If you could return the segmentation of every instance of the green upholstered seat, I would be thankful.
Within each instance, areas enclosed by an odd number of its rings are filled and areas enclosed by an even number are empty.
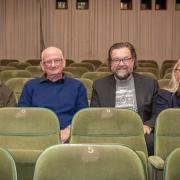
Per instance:
[[[139,115],[133,111],[127,109],[109,108],[88,108],[81,110],[77,113],[76,113],[72,121],[71,132],[71,136],[70,143],[89,143],[112,144],[124,144],[128,146],[137,151],[143,151],[147,157],[147,150],[145,141],[144,137],[143,126],[142,121]]]
[[[29,59],[27,60],[25,61],[33,66],[39,66],[40,64],[41,59]]]
[[[17,77],[30,78],[32,77],[31,73],[26,70],[5,70],[0,72],[0,77],[1,81],[5,83],[8,79]]]
[[[112,74],[111,72],[88,72],[84,73],[81,77],[82,78],[86,78],[91,80],[94,81],[101,78],[105,77]]]
[[[86,62],[82,62],[84,63],[73,63],[68,66],[71,67],[84,67],[88,69],[88,71],[95,71],[95,66],[93,64]]]
[[[83,78],[77,78],[77,80],[81,81],[85,87],[87,91],[88,100],[90,101],[91,99],[92,93],[92,89],[93,81],[89,79]]]
[[[66,66],[68,66],[72,63],[74,63],[74,60],[70,59],[66,59]]]
[[[159,79],[159,70],[157,68],[147,67],[137,67],[136,70],[136,72],[148,72],[152,73],[157,77],[155,78]]]
[[[110,72],[110,70],[108,66],[104,67],[106,66],[101,66],[95,71],[100,72]]]
[[[12,62],[7,64],[9,65],[7,66],[13,66],[17,68],[18,69],[22,69],[23,71],[26,67],[31,66],[31,64],[26,62]]]
[[[75,78],[79,78],[85,73],[89,71],[87,68],[83,67],[68,67],[70,66],[66,67],[65,66],[64,71],[66,71],[72,73]]]
[[[158,82],[158,84],[161,89],[166,87],[167,88],[170,82],[170,79],[159,79]]]
[[[23,78],[19,77],[21,78],[12,78],[6,81],[5,84],[10,89],[14,92],[16,99],[17,103],[19,99],[22,92],[22,90],[25,84],[28,80],[33,79],[31,78]]]
[[[16,166],[14,160],[10,154],[9,152],[8,152],[4,149],[0,148],[0,179],[3,180],[17,180],[17,175]]]
[[[136,72],[145,76],[146,76],[150,77],[156,80],[157,80],[157,75],[156,77],[153,73],[149,72]]]
[[[19,62],[19,60],[15,59],[0,59],[0,64],[1,66],[5,66],[12,62]]]
[[[154,176],[154,179],[162,179],[158,177],[160,176],[159,175],[162,177],[162,172],[164,168],[164,162],[170,153],[175,149],[179,147],[180,147],[180,109],[178,108],[170,108],[161,112],[158,116],[156,120],[155,133],[155,155],[149,157],[150,167],[152,170],[152,176]]]
[[[57,117],[54,112],[48,109],[44,108],[32,108],[24,107],[26,108],[16,107],[12,108],[0,108],[0,147],[4,148],[10,152],[16,163],[18,178],[18,180],[32,180],[34,168],[35,163],[37,158],[42,151],[48,147],[52,145],[58,144],[60,143],[59,132],[60,127],[59,126],[59,122]]]
[[[170,153],[165,162],[164,173],[164,180],[179,180],[180,178],[180,148],[178,148],[176,149]]]
[[[100,60],[91,59],[93,60],[83,60],[80,62],[85,63],[83,62],[88,63],[90,63],[94,65],[95,67],[96,70],[102,63]]]
[[[41,77],[43,74],[43,72],[40,66],[28,66],[25,70],[29,71],[31,73],[32,77]]]
[[[136,152],[127,147],[118,145],[90,145],[86,144],[82,145],[72,144],[68,144],[64,145],[58,145],[51,147],[47,149],[42,153],[38,159],[36,164],[35,171],[34,180],[147,180],[146,172],[144,167],[142,161]]]

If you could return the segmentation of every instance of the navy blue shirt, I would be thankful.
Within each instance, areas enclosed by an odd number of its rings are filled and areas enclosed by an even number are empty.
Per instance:
[[[63,129],[70,125],[73,117],[76,112],[83,108],[89,107],[88,106],[88,100],[86,90],[84,86],[80,81],[66,77],[64,77],[61,79],[54,82],[53,82],[49,80],[44,77],[40,78],[34,79],[28,81],[25,85],[22,92],[19,102],[18,106],[29,107],[43,107],[48,108],[54,111],[57,115],[59,119],[61,129]]]

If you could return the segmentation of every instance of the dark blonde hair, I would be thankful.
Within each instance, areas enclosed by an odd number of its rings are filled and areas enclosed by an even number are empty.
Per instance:
[[[180,92],[180,86],[179,88],[180,84],[180,79],[177,79],[176,74],[176,72],[177,74],[176,69],[180,69],[180,59],[179,59],[176,64],[175,64],[173,68],[170,82],[168,86],[169,87],[163,88],[173,93],[178,92],[176,91]]]

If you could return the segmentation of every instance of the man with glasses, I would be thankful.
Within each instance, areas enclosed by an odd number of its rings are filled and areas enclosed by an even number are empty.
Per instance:
[[[60,122],[61,132],[61,139],[62,143],[66,142],[70,135],[70,125],[73,117],[76,112],[83,108],[88,107],[88,102],[86,90],[82,83],[80,81],[70,78],[66,77],[63,73],[63,69],[66,63],[61,50],[55,47],[49,47],[43,51],[41,57],[41,61],[40,65],[45,74],[42,77],[30,80],[26,83],[23,89],[19,102],[19,106],[34,107],[44,107],[48,108],[52,110],[56,113],[58,117]]]
[[[157,81],[149,77],[138,74],[134,72],[137,63],[137,59],[136,52],[132,44],[128,42],[124,42],[120,43],[116,43],[109,49],[108,58],[108,64],[111,71],[112,75],[106,77],[95,81],[93,84],[93,90],[91,102],[91,107],[109,107],[126,108],[131,109],[139,114],[143,121],[144,126],[144,132],[149,154],[149,156],[153,154],[153,133],[154,122],[152,117],[152,110],[156,95],[158,90],[158,86]]]

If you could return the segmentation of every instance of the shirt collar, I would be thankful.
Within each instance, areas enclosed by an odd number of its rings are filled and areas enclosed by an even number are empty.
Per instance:
[[[51,81],[48,79],[47,80],[46,74],[45,75],[44,73],[40,79],[40,83],[47,82],[53,82]],[[55,83],[59,82],[60,83],[64,83],[65,79],[67,78],[63,72],[62,77],[62,78],[54,82]]]

